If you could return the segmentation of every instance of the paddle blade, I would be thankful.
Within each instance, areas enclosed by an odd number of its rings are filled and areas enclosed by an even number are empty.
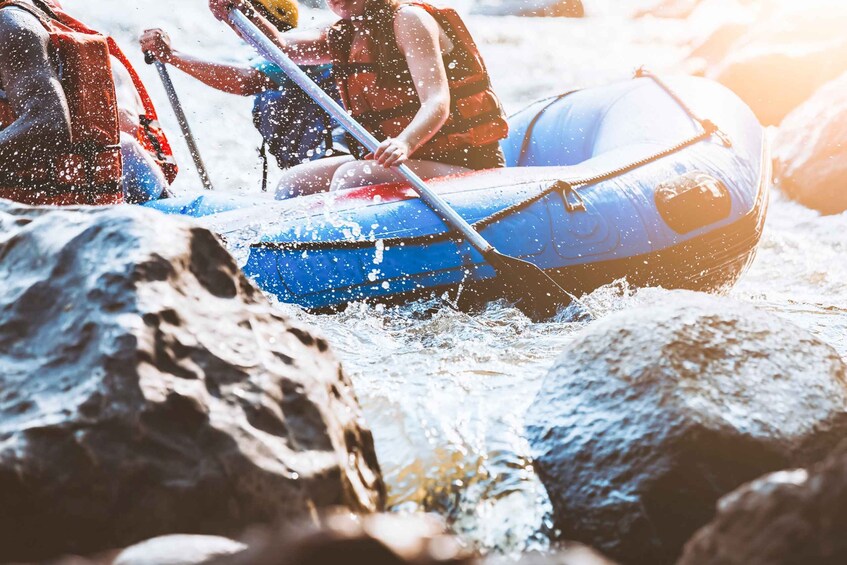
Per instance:
[[[556,314],[558,310],[576,300],[574,296],[562,287],[539,267],[527,261],[503,254],[493,249],[486,258],[495,269],[502,284],[505,297],[511,301],[529,317],[536,320],[548,318]]]

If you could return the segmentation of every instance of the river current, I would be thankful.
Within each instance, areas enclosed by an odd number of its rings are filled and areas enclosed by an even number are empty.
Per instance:
[[[586,322],[569,321],[567,314],[555,321],[534,324],[513,307],[497,303],[472,316],[431,301],[391,309],[356,304],[335,315],[311,315],[292,305],[279,305],[287,314],[314,325],[327,336],[353,380],[375,438],[378,455],[388,485],[391,509],[401,511],[427,510],[442,514],[467,541],[487,550],[510,552],[546,548],[550,542],[549,501],[530,464],[522,422],[548,368]],[[479,42],[496,88],[509,112],[515,112],[533,100],[576,88],[627,79],[642,64],[659,73],[686,72],[689,47],[715,27],[719,14],[708,14],[694,21],[628,19],[638,0],[586,0],[589,17],[582,20],[468,16],[468,24]],[[807,329],[847,356],[847,214],[825,218],[788,200],[774,188],[765,230],[754,264],[727,296],[755,304]],[[142,63],[133,39],[146,27],[165,26],[181,50],[224,60],[244,60],[252,54],[225,28],[209,17],[203,0],[127,0],[65,0],[66,7],[117,38],[128,48],[150,87],[184,168],[175,190],[198,189],[199,183],[155,73]],[[250,101],[212,91],[174,71],[174,78],[214,181],[220,190],[257,192],[261,173],[256,150],[260,141],[250,122]],[[659,289],[633,290],[623,280],[584,298],[599,316],[640,306],[674,301],[676,292]],[[300,25],[328,20],[327,12],[304,9]]]

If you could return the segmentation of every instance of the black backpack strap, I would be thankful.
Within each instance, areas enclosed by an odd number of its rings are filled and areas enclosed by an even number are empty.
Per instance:
[[[266,140],[263,139],[262,143],[259,149],[259,153],[262,160],[262,184],[261,186],[262,192],[267,192],[268,182],[268,170],[269,166],[268,159],[267,144]]]
[[[340,20],[331,26],[327,32],[327,40],[330,53],[334,63],[348,63],[355,31],[351,22],[347,20]]]
[[[322,110],[321,115],[321,119],[324,129],[324,145],[325,149],[324,154],[328,150],[333,149],[333,140],[332,135],[333,125],[331,116],[327,112]]]

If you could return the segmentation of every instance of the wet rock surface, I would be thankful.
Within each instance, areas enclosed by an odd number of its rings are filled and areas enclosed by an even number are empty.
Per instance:
[[[789,115],[784,121],[774,142],[774,158],[776,175],[785,193],[802,204],[826,214],[837,214],[847,210],[847,73],[836,80],[824,86],[809,100]]]
[[[725,30],[725,42],[740,37],[722,48],[728,54],[723,60],[706,71],[706,76],[718,80],[736,92],[753,110],[764,125],[779,125],[787,115],[810,97],[818,88],[847,71],[847,37],[843,32],[847,24],[847,5],[837,0],[822,0],[812,3],[780,3],[774,6],[765,3],[758,19],[743,35],[736,30]]]
[[[637,308],[608,316],[582,331],[549,372],[527,417],[527,430],[537,470],[552,500],[555,522],[563,537],[586,543],[625,563],[660,564],[674,562],[688,537],[712,518],[717,498],[760,475],[824,456],[847,432],[845,366],[837,353],[812,335],[775,316],[734,301],[679,290],[666,307]]]
[[[472,552],[462,546],[457,539],[446,533],[442,521],[431,516],[379,514],[360,518],[341,513],[324,517],[319,527],[295,527],[281,533],[270,531],[259,533],[247,551],[211,561],[216,565],[321,565],[339,563],[359,563],[371,565],[401,565],[405,564],[424,565],[471,565],[479,562]]]
[[[742,487],[721,499],[715,519],[697,533],[687,545],[678,565],[781,565],[806,564],[833,565],[847,563],[847,445],[843,445],[825,461],[810,468],[784,471],[768,475]]]
[[[713,0],[702,3],[689,20],[693,28],[697,30],[698,36],[692,43],[692,49],[688,56],[687,67],[692,74],[702,75],[715,68],[729,55],[731,48],[745,36],[759,21],[768,17],[769,9],[762,2],[746,0]]]
[[[323,339],[281,315],[242,274],[214,235],[187,222],[138,208],[59,210],[26,208],[2,202],[0,206],[0,499],[0,561],[96,552],[168,533],[200,533],[235,537],[249,524],[308,517],[313,509],[338,504],[361,512],[381,509],[385,494],[370,432],[365,426],[352,386]]]
[[[103,561],[116,565],[321,565],[340,563],[358,563],[373,565],[615,565],[599,553],[581,544],[569,543],[560,551],[522,555],[518,560],[514,555],[482,557],[470,547],[448,532],[442,520],[432,514],[374,514],[364,517],[336,511],[321,514],[317,524],[290,524],[283,528],[261,527],[248,530],[243,538],[245,543],[212,536],[171,535],[153,539],[124,550],[113,560]],[[79,565],[93,565],[93,562],[81,561]]]
[[[239,553],[247,549],[246,545],[240,542],[226,538],[215,536],[189,535],[181,535],[177,534],[155,538],[138,544],[122,551],[114,560],[112,565],[195,565]]]
[[[615,565],[614,563],[592,549],[582,545],[568,543],[566,549],[550,554],[527,555],[516,561],[512,557],[491,558],[485,559],[485,565],[527,565]]]

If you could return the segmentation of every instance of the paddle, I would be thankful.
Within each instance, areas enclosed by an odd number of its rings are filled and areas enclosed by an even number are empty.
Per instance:
[[[204,188],[208,190],[213,190],[213,186],[193,135],[190,128],[188,121],[168,71],[164,63],[155,58],[154,54],[146,50],[145,55],[145,60],[148,64],[152,64],[156,67],[181,130],[190,152]]]
[[[461,234],[494,268],[505,291],[506,297],[515,302],[517,306],[531,317],[549,316],[555,313],[559,307],[577,299],[537,266],[521,259],[500,253],[443,199],[429,188],[407,165],[401,164],[397,168],[427,205],[440,216],[447,225]],[[267,37],[240,10],[232,8],[229,13],[230,22],[259,54],[278,65],[285,73],[319,105],[372,153],[379,145],[378,140],[354,119],[315,83],[280,49]]]

